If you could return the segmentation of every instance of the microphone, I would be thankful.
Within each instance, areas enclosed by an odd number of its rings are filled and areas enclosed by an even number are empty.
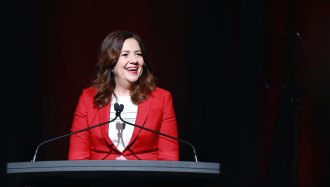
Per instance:
[[[32,160],[31,161],[31,162],[35,162],[39,148],[44,144],[55,141],[56,140],[61,139],[65,137],[85,131],[101,126],[112,122],[117,119],[120,114],[123,110],[123,107],[119,106],[118,102],[117,104],[116,102],[114,106],[116,112],[115,117],[115,118],[109,121],[104,122],[88,127],[82,129],[69,133],[63,135],[50,139],[44,141],[39,144],[36,149]]]
[[[116,103],[114,105],[114,109],[116,112],[116,117],[119,117],[124,108],[124,105],[122,104],[118,105],[120,104]]]
[[[116,112],[116,116],[117,118],[117,114],[121,121],[122,121],[126,124],[132,125],[132,126],[146,130],[163,136],[173,139],[177,141],[185,143],[189,145],[193,150],[195,162],[198,162],[197,155],[196,151],[193,145],[189,142],[185,140],[179,139],[181,138],[171,136],[167,134],[165,134],[161,132],[144,127],[139,125],[128,122],[122,119],[121,115],[120,115],[124,108],[124,105],[122,104],[115,103],[114,108]]]

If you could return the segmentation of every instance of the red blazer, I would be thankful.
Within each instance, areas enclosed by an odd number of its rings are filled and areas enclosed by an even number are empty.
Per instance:
[[[91,160],[114,159],[122,155],[128,160],[179,160],[179,149],[177,141],[155,133],[135,127],[133,133],[131,140],[123,152],[120,152],[112,142],[108,135],[108,124],[75,134],[70,137],[68,160]],[[147,100],[139,104],[137,113],[136,124],[172,136],[177,137],[178,135],[176,118],[173,106],[171,93],[161,88],[156,88]],[[97,91],[96,88],[88,88],[83,90],[76,109],[72,126],[70,131],[75,131],[104,122],[109,121],[110,117],[110,106],[109,104],[100,109],[93,106],[93,98]]]

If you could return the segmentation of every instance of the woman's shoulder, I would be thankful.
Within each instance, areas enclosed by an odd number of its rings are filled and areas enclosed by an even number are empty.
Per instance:
[[[91,87],[84,88],[82,91],[82,95],[93,97],[94,97],[97,92],[97,88],[91,86]]]
[[[163,88],[159,87],[155,87],[155,88],[153,92],[154,95],[171,95],[171,92]]]

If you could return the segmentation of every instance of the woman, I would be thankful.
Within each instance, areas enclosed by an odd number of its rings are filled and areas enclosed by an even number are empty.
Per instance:
[[[119,103],[125,106],[120,116],[126,121],[174,137],[178,136],[176,118],[173,106],[171,93],[170,92],[156,86],[154,77],[151,71],[147,57],[146,50],[140,37],[135,33],[124,31],[116,31],[108,35],[103,41],[100,48],[97,66],[97,77],[89,88],[84,89],[80,97],[75,113],[71,130],[72,132],[104,122],[109,121],[115,117],[114,103]],[[85,131],[71,135],[70,142],[68,160],[100,160],[104,159],[119,160],[179,160],[179,147],[177,141],[155,133],[124,123],[118,118],[113,122]]]

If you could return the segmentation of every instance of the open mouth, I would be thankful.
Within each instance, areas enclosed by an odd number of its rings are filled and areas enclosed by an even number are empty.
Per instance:
[[[128,67],[130,68],[126,68],[126,70],[132,73],[137,73],[138,69],[138,67]]]

